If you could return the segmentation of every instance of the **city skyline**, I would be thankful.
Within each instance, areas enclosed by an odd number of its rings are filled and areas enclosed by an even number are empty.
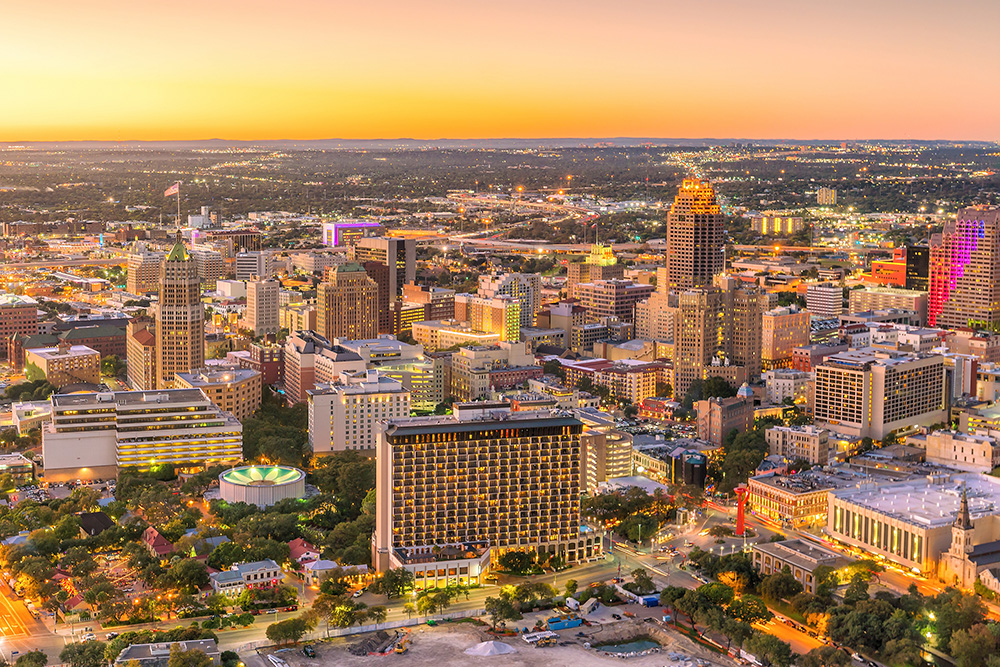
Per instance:
[[[5,9],[8,30],[0,54],[8,66],[0,76],[8,101],[0,131],[1,141],[260,139],[558,137],[724,137],[810,139],[924,139],[991,140],[1000,133],[994,113],[1000,94],[982,83],[995,80],[1000,68],[988,49],[988,27],[1000,22],[1000,6],[989,2],[841,4],[729,3],[715,11],[674,3],[625,2],[610,9],[598,3],[508,3],[501,7],[469,7],[448,1],[416,6],[390,0],[371,6],[340,7],[307,0],[280,4],[261,1],[238,11],[228,3],[199,4],[184,0],[159,10],[112,0],[86,5],[56,1],[46,13],[20,0]],[[973,90],[976,104],[961,103]]]

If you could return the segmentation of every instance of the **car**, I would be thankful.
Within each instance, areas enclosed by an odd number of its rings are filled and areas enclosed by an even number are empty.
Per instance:
[[[879,667],[878,663],[870,660],[867,663],[868,667]]]
[[[863,662],[863,658],[862,657],[859,653],[855,652],[853,653],[852,653],[850,657],[854,660],[861,662]]]
[[[364,591],[363,589],[359,589],[352,594],[352,598],[356,598],[360,597],[363,593]]]
[[[616,620],[622,620],[622,616],[616,613],[612,613],[612,618]]]
[[[95,641],[97,638],[95,634],[93,633],[87,633],[83,635],[82,640],[84,642]]]
[[[307,657],[312,658],[316,658],[317,654],[314,648],[310,645],[303,646],[302,653]]]
[[[110,641],[119,636],[119,633],[115,632],[108,632],[106,636],[106,640]]]

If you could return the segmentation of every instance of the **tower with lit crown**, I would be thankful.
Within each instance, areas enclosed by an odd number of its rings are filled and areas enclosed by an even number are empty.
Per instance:
[[[160,269],[160,288],[156,319],[156,367],[158,375],[158,388],[174,388],[174,374],[191,372],[204,366],[204,307],[201,300],[201,285],[195,261],[182,243],[176,243],[162,263]]]
[[[714,189],[707,180],[685,178],[667,217],[665,278],[667,283],[662,289],[680,289],[711,285],[714,276],[724,270],[723,241],[723,218]]]

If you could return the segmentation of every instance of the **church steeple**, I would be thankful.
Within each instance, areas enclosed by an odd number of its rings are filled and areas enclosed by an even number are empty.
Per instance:
[[[969,514],[967,492],[966,488],[963,485],[963,488],[959,510],[954,525],[958,528],[965,530],[973,529],[973,525]]]

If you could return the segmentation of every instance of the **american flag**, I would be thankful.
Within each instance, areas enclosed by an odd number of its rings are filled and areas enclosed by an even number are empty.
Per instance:
[[[168,197],[179,194],[179,182],[175,182],[175,183],[165,190],[164,195],[166,197]]]

